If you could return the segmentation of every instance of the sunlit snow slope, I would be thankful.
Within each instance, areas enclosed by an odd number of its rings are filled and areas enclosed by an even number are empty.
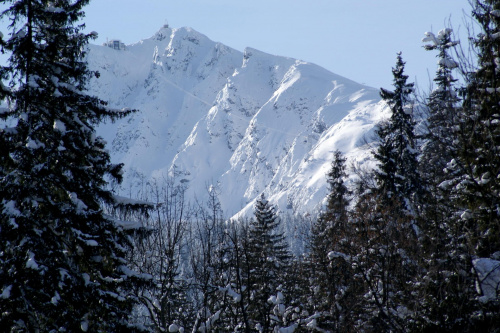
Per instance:
[[[373,131],[373,126],[387,112],[379,97],[378,91],[334,74],[316,65],[289,58],[273,56],[248,47],[243,53],[216,42],[189,28],[171,29],[164,27],[151,38],[129,46],[124,50],[116,50],[103,46],[91,46],[88,58],[90,68],[100,72],[101,77],[91,82],[90,92],[108,101],[112,107],[139,109],[137,113],[123,120],[101,126],[97,132],[106,139],[114,162],[125,162],[125,180],[119,194],[136,196],[148,181],[155,180],[161,184],[166,178],[174,176],[175,181],[187,186],[187,199],[202,200],[207,197],[207,188],[213,184],[219,191],[219,198],[226,216],[252,212],[254,199],[263,192],[282,212],[303,213],[319,208],[327,193],[326,174],[330,166],[333,151],[339,149],[345,153],[350,161],[364,162],[370,157],[363,145]]]

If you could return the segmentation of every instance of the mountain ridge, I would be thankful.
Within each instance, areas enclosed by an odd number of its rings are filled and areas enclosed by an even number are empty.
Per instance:
[[[100,78],[91,81],[89,92],[109,101],[110,106],[120,108],[129,107],[141,110],[128,118],[114,124],[104,124],[96,131],[108,141],[113,161],[125,163],[125,181],[119,192],[123,195],[139,195],[145,182],[154,179],[161,181],[169,177],[185,185],[187,198],[205,200],[209,186],[217,187],[223,211],[229,216],[248,215],[253,209],[253,201],[263,192],[282,212],[301,213],[318,209],[327,193],[326,176],[334,150],[339,149],[354,163],[370,162],[370,157],[363,145],[375,125],[387,112],[376,89],[370,88],[330,72],[320,66],[291,58],[271,55],[252,48],[247,48],[241,52],[217,42],[190,28],[173,29],[164,27],[150,38],[127,46],[125,51],[91,45],[88,54],[89,68],[100,72]]]

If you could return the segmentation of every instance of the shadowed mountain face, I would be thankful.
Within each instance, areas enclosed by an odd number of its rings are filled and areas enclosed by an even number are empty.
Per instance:
[[[388,113],[380,100],[378,91],[334,74],[316,65],[293,59],[270,55],[248,47],[243,53],[216,42],[189,28],[172,29],[163,28],[152,37],[129,46],[124,50],[116,50],[106,46],[90,46],[88,60],[90,68],[100,72],[100,78],[91,81],[90,92],[109,102],[111,107],[139,109],[132,116],[113,124],[99,126],[98,133],[106,139],[114,162],[125,162],[125,179],[118,194],[136,196],[144,193],[147,182],[162,182],[171,177],[178,183],[186,186],[188,200],[204,200],[211,184],[217,189],[224,213],[228,216],[252,213],[254,199],[263,192],[282,212],[301,213],[319,208],[327,192],[326,173],[329,169],[334,150],[338,149],[344,152],[350,161],[369,162],[370,156],[365,146],[366,139],[370,140],[374,125]]]

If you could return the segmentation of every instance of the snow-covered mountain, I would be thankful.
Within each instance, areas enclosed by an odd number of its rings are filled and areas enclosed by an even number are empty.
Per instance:
[[[329,170],[334,150],[338,149],[344,152],[350,161],[365,162],[370,158],[364,145],[374,126],[387,112],[376,89],[364,86],[330,72],[316,65],[289,58],[270,55],[254,49],[248,48],[241,52],[211,40],[202,34],[189,28],[171,29],[163,26],[153,37],[128,46],[123,50],[116,50],[106,46],[91,45],[88,57],[89,67],[100,72],[100,78],[91,81],[90,92],[108,101],[112,107],[140,109],[140,111],[116,123],[103,124],[97,132],[106,139],[114,162],[125,162],[125,179],[120,195],[129,195],[141,190],[146,182],[155,179],[160,182],[175,175],[175,181],[187,185],[187,198],[204,200],[211,185],[219,190],[219,198],[226,216],[252,212],[254,199],[263,193],[284,212],[301,213],[318,208],[327,194],[326,173]]]

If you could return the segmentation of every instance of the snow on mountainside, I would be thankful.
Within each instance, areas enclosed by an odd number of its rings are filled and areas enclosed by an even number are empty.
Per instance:
[[[327,194],[326,173],[329,169],[334,149],[339,149],[345,153],[350,161],[364,162],[370,159],[363,142],[375,125],[388,111],[380,100],[378,90],[364,86],[332,73],[316,65],[293,59],[270,55],[248,47],[243,53],[216,42],[189,28],[171,29],[164,27],[152,37],[129,46],[124,50],[116,50],[103,46],[91,45],[88,57],[90,69],[100,71],[101,77],[90,82],[90,92],[108,101],[112,107],[140,109],[140,111],[121,121],[100,126],[97,132],[106,139],[114,162],[125,162],[125,179],[120,195],[128,195],[139,192],[147,180],[156,179],[160,181],[175,174],[175,181],[188,185],[187,198],[205,200],[208,186],[215,185],[220,191],[219,199],[226,215],[245,214],[253,211],[253,201],[262,192],[284,212],[301,213],[317,209]]]

